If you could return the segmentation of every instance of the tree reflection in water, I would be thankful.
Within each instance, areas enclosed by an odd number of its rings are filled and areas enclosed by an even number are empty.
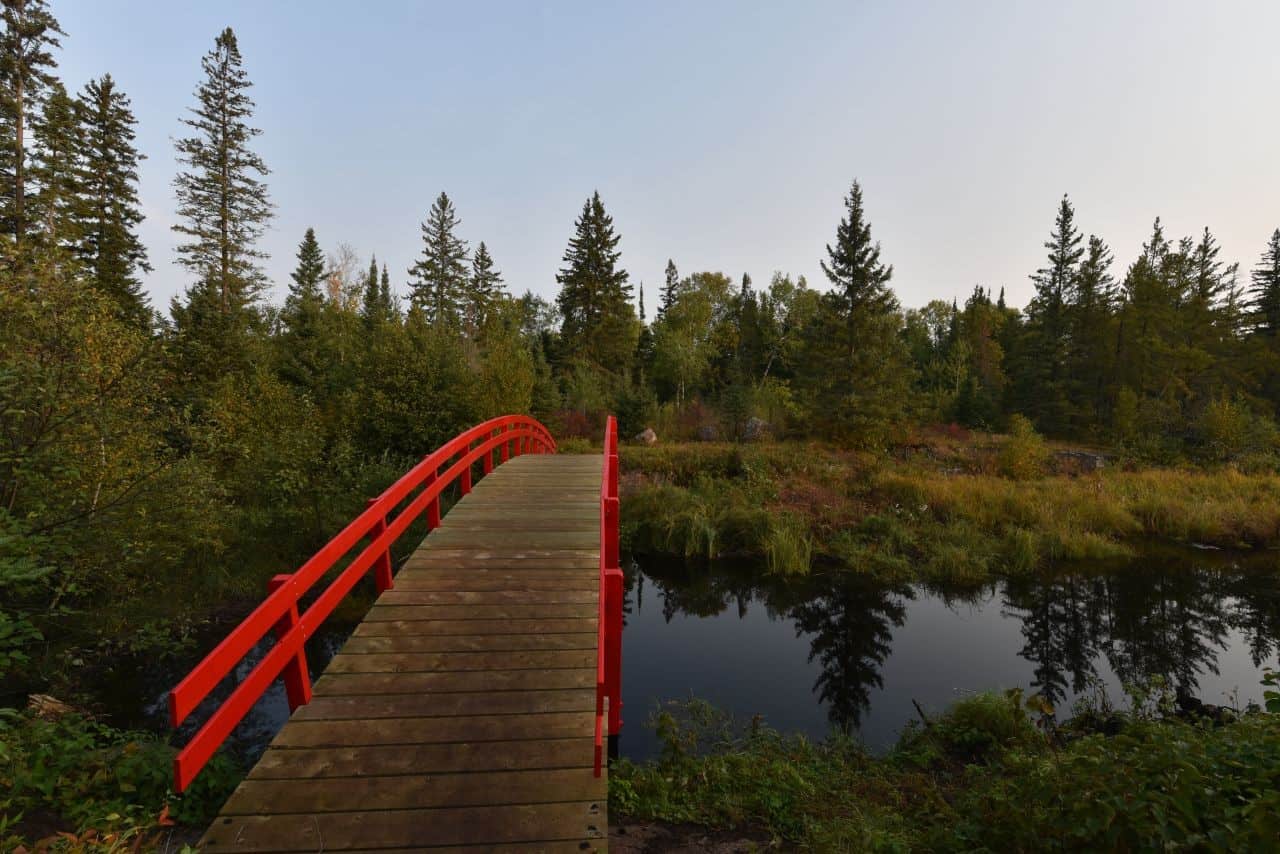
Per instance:
[[[658,596],[666,623],[678,615],[709,618],[732,613],[741,619],[753,603],[763,606],[771,620],[793,621],[797,639],[808,644],[808,661],[819,669],[812,689],[832,724],[847,730],[859,727],[875,691],[884,688],[882,669],[894,647],[894,633],[905,624],[915,600],[934,597],[954,608],[956,601],[975,605],[991,619],[1017,620],[1023,641],[1017,655],[1033,664],[1032,687],[1056,705],[1086,690],[1105,664],[1121,683],[1144,683],[1159,674],[1179,689],[1196,694],[1205,675],[1218,673],[1219,657],[1236,642],[1230,633],[1238,631],[1255,667],[1274,662],[1280,651],[1280,581],[1271,567],[1251,570],[1228,559],[1179,553],[1154,556],[1105,571],[1058,573],[1012,579],[985,590],[953,590],[880,584],[854,572],[816,572],[800,579],[772,576],[743,565],[690,567],[680,564],[656,564],[628,573],[628,612],[646,596]]]

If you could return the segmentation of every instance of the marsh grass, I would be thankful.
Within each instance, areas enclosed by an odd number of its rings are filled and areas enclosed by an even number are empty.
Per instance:
[[[1041,440],[1033,436],[1016,455],[1037,462],[1017,467],[1018,477],[1002,476],[973,461],[986,456],[955,446],[914,457],[876,457],[798,443],[745,446],[698,444],[622,449],[622,464],[627,476],[622,519],[634,551],[703,558],[746,555],[765,560],[772,572],[795,573],[818,561],[834,561],[856,570],[893,578],[981,584],[998,575],[1029,574],[1055,562],[1115,560],[1133,556],[1145,541],[1196,543],[1228,549],[1263,549],[1280,547],[1280,476],[1273,472],[1244,473],[1233,468],[1110,470],[1083,475],[1044,473]]]

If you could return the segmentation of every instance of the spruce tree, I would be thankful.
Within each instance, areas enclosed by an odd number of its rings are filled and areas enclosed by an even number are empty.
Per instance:
[[[285,305],[286,322],[292,327],[313,324],[323,303],[323,284],[326,272],[325,258],[313,229],[309,227],[306,231],[297,251],[297,266],[290,276],[289,293]]]
[[[392,293],[389,275],[385,262],[382,267],[379,292],[380,296],[380,303],[387,321],[397,321],[399,317],[399,309],[395,298]]]
[[[1074,300],[1080,261],[1084,253],[1083,236],[1075,225],[1075,211],[1065,194],[1059,204],[1054,227],[1044,246],[1048,251],[1047,264],[1031,276],[1037,293],[1027,308],[1027,318],[1015,370],[1015,408],[1029,417],[1041,430],[1056,431],[1067,429],[1070,418],[1070,397],[1066,363],[1068,348],[1067,305]]]
[[[367,328],[373,328],[385,319],[385,313],[379,288],[378,266],[376,260],[376,256],[372,256],[370,266],[365,278],[363,288],[360,315]]]
[[[563,256],[563,266],[556,278],[561,287],[556,301],[562,318],[562,342],[565,355],[572,359],[582,359],[608,371],[619,372],[625,368],[633,352],[635,317],[627,271],[620,266],[619,236],[614,230],[612,217],[607,214],[599,195],[596,191],[585,203],[575,223],[575,232]]]
[[[78,104],[66,91],[60,82],[55,80],[50,84],[40,112],[32,122],[36,143],[29,175],[36,189],[25,210],[30,230],[49,246],[68,251],[78,248],[80,235],[79,224],[83,198],[82,185],[83,135]]]
[[[1071,407],[1072,431],[1078,435],[1099,429],[1106,424],[1107,389],[1113,366],[1116,300],[1116,284],[1110,270],[1114,258],[1111,250],[1100,237],[1089,235],[1085,253],[1079,267],[1072,302],[1065,308],[1068,347],[1065,357]]]
[[[466,245],[455,233],[460,221],[447,194],[442,191],[431,208],[426,222],[421,225],[423,244],[422,256],[410,270],[413,305],[423,312],[428,323],[459,326],[467,288]]]
[[[1280,227],[1273,233],[1255,268],[1251,272],[1251,297],[1254,316],[1254,329],[1258,335],[1274,340],[1280,339]]]
[[[11,236],[19,253],[32,227],[27,208],[33,194],[29,181],[32,154],[28,134],[32,116],[37,114],[45,92],[55,79],[52,70],[57,67],[51,50],[60,46],[59,36],[66,36],[44,0],[3,0],[4,33],[0,38],[0,131],[10,144],[0,147],[0,180],[4,180],[0,194],[0,230]]]
[[[325,298],[323,284],[326,273],[325,257],[319,245],[313,228],[307,228],[296,254],[298,264],[290,276],[289,293],[286,299],[283,314],[286,329],[280,340],[282,345],[280,374],[287,380],[300,387],[315,393],[323,372],[320,337]]]
[[[655,317],[655,322],[661,320],[669,309],[678,295],[679,289],[679,274],[677,268],[672,259],[668,259],[665,271],[664,283],[661,289],[659,303]]]
[[[835,289],[824,296],[819,312],[807,328],[803,361],[809,368],[799,382],[812,421],[819,431],[833,438],[862,443],[882,441],[903,416],[910,376],[907,354],[899,332],[898,302],[888,285],[893,269],[880,260],[880,246],[871,238],[871,228],[865,214],[861,186],[855,181],[845,199],[845,213],[837,228],[835,244],[827,247],[827,259],[820,264]]]
[[[494,269],[494,262],[485,243],[481,240],[473,256],[471,274],[467,284],[465,313],[466,325],[469,333],[473,336],[484,327],[491,309],[502,294],[502,277],[500,272]]]
[[[185,239],[178,247],[178,262],[197,278],[187,294],[190,304],[229,318],[249,307],[267,283],[259,263],[266,255],[256,247],[273,213],[265,183],[260,179],[270,173],[263,159],[250,148],[251,141],[262,132],[250,125],[255,105],[246,91],[252,86],[245,72],[235,33],[228,27],[216,38],[214,48],[201,60],[206,79],[198,86],[192,116],[181,120],[195,133],[176,142],[178,160],[185,168],[174,180],[181,222],[172,228]]]
[[[83,126],[82,191],[83,197],[79,212],[80,256],[93,286],[116,301],[122,316],[148,322],[150,312],[137,272],[151,272],[145,248],[135,231],[143,220],[138,195],[138,164],[143,158],[134,145],[136,120],[128,97],[118,90],[110,74],[86,84],[80,99]]]

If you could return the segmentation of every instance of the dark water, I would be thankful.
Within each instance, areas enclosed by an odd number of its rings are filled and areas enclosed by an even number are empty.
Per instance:
[[[1116,702],[1123,701],[1122,684],[1161,675],[1208,703],[1240,706],[1261,699],[1261,667],[1280,664],[1280,556],[1243,561],[1212,553],[1174,552],[1115,567],[1001,582],[976,592],[873,583],[851,572],[819,573],[791,581],[733,565],[691,568],[679,564],[633,563],[628,573],[624,646],[624,728],[619,747],[624,755],[641,760],[657,752],[657,740],[644,723],[658,704],[697,696],[745,721],[758,714],[775,729],[822,738],[835,726],[853,731],[875,752],[889,748],[915,713],[913,699],[931,714],[970,692],[1018,687],[1042,693],[1064,714],[1078,696],[1101,688]],[[99,693],[113,724],[165,728],[165,694],[196,661],[121,661]],[[278,682],[256,705],[227,744],[231,751],[251,763],[284,723],[290,711]],[[355,626],[335,620],[308,644],[309,666],[315,679]],[[192,717],[178,737],[181,744],[270,647],[266,640]],[[209,637],[201,653],[220,638]]]
[[[1274,556],[1244,564],[1219,555],[1178,553],[1156,556],[1107,571],[1079,572],[998,583],[976,593],[870,583],[851,573],[832,573],[790,582],[747,570],[720,567],[693,569],[667,564],[634,565],[628,579],[628,611],[624,642],[624,726],[621,753],[640,760],[656,753],[656,737],[643,724],[660,702],[697,696],[745,721],[758,714],[775,729],[822,738],[835,726],[854,732],[875,752],[891,747],[908,721],[917,717],[913,699],[931,714],[972,692],[1016,687],[1045,695],[1063,715],[1080,695],[1102,690],[1117,704],[1125,702],[1122,685],[1160,675],[1209,704],[1241,706],[1261,699],[1261,667],[1277,665],[1280,646],[1280,581]]]

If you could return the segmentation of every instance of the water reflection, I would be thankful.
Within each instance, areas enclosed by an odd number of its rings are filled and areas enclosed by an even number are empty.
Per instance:
[[[1272,566],[1246,566],[1224,558],[1177,553],[1103,570],[1012,580],[976,592],[876,584],[854,573],[825,573],[790,581],[740,567],[689,568],[682,565],[647,564],[630,572],[623,695],[633,724],[656,702],[693,695],[711,700],[745,718],[763,712],[773,725],[821,737],[831,725],[859,732],[872,748],[888,747],[914,711],[913,699],[939,709],[966,692],[1019,686],[1040,692],[1061,709],[1096,684],[1116,698],[1123,684],[1163,676],[1180,689],[1218,703],[1238,689],[1240,703],[1260,697],[1260,667],[1275,663],[1280,650],[1280,581]],[[622,751],[639,758],[653,753],[652,735],[633,725],[624,735]]]

